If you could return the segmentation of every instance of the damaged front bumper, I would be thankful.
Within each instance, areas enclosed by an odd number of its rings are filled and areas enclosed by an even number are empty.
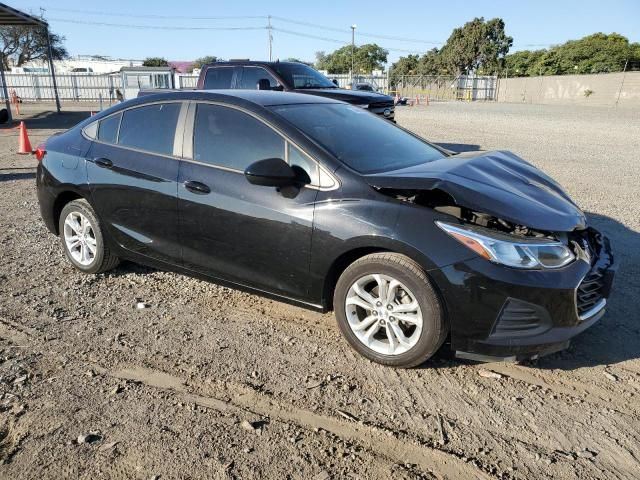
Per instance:
[[[451,344],[458,357],[476,360],[520,360],[555,352],[567,347],[571,339],[598,321],[604,314],[615,272],[614,260],[608,240],[595,230],[588,229],[589,245],[576,245],[578,259],[565,267],[557,270],[522,270],[506,267],[478,258],[454,264],[431,273],[443,297],[451,327]]]

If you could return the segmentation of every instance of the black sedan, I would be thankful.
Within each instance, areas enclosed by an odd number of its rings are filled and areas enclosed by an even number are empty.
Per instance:
[[[376,362],[399,367],[412,367],[425,361],[449,338],[458,356],[475,359],[526,358],[566,348],[570,339],[603,316],[613,277],[613,257],[607,239],[588,225],[585,216],[555,181],[512,153],[500,151],[451,154],[361,108],[326,98],[276,91],[180,91],[148,95],[113,107],[52,138],[38,150],[38,195],[42,216],[49,230],[59,236],[68,260],[83,273],[99,273],[113,268],[123,259],[177,271],[321,311],[334,310],[341,331],[354,349]]]

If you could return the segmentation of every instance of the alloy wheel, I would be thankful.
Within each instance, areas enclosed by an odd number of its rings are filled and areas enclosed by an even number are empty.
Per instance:
[[[353,283],[348,292],[345,302],[345,311],[349,326],[358,340],[368,348],[378,353],[386,355],[400,355],[407,352],[416,345],[422,332],[423,324],[422,312],[415,296],[408,287],[398,280],[388,275],[378,274],[370,274],[360,278]]]
[[[95,259],[97,251],[97,243],[95,233],[89,219],[77,210],[69,213],[65,219],[64,226],[64,237],[66,248],[73,259],[81,265],[86,266],[91,265]]]

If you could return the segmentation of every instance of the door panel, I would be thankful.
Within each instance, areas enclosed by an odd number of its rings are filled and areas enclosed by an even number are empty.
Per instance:
[[[98,140],[93,142],[87,157],[88,178],[94,207],[110,235],[120,246],[139,254],[174,264],[181,264],[181,249],[178,238],[177,187],[179,160],[176,155],[181,151],[182,128],[186,111],[186,103],[183,109],[181,103],[171,103],[147,105],[123,111],[122,120],[118,122],[111,116],[101,120],[98,130]],[[176,128],[179,124],[179,132],[176,136]]]
[[[304,188],[293,198],[286,198],[274,188],[251,185],[242,174],[184,161],[180,165],[178,193],[181,241],[185,266],[212,276],[271,292],[299,299],[306,299],[308,287],[308,275],[314,206],[318,191]],[[195,179],[212,190],[208,194],[196,193],[187,189],[184,184]]]
[[[93,203],[100,218],[105,223],[112,238],[120,245],[137,253],[172,263],[179,263],[181,254],[177,234],[177,179],[179,164],[178,160],[156,155],[129,150],[116,146],[94,142],[89,153],[88,177],[91,188]],[[98,163],[100,159],[108,159],[114,165],[110,168],[101,167]]]
[[[244,178],[243,171],[250,163],[267,158],[286,158],[285,140],[270,127],[247,113],[228,107],[202,103],[190,109],[185,128],[185,156],[190,158],[181,162],[178,183],[180,238],[185,266],[209,275],[262,290],[303,300],[307,298],[311,238],[316,190],[304,188],[285,196],[275,188],[252,185]]]

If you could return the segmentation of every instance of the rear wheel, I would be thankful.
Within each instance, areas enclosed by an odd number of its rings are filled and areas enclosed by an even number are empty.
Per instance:
[[[107,271],[118,265],[119,259],[106,247],[100,224],[95,213],[89,203],[82,198],[68,203],[62,210],[59,221],[59,227],[60,237],[66,256],[77,269],[85,273],[99,273]]]
[[[424,362],[436,352],[445,340],[448,331],[438,298],[425,273],[416,262],[403,255],[395,253],[378,253],[365,256],[356,261],[344,271],[337,283],[334,296],[334,308],[339,326],[344,336],[355,350],[373,361],[390,366],[409,368]]]

